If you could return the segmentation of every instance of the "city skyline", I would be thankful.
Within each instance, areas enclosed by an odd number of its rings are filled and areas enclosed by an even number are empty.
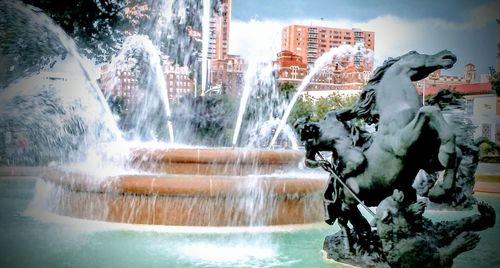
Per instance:
[[[275,57],[281,46],[280,34],[283,27],[293,24],[312,25],[343,28],[359,28],[376,33],[375,48],[375,66],[380,65],[386,58],[398,56],[412,50],[416,50],[422,53],[434,53],[444,49],[452,50],[459,58],[456,66],[445,73],[456,75],[462,74],[465,63],[472,63],[477,66],[478,74],[487,73],[490,66],[496,67],[496,47],[498,26],[495,19],[500,17],[500,4],[495,1],[440,1],[436,3],[429,1],[399,1],[389,0],[377,1],[376,5],[359,1],[349,2],[317,0],[313,1],[294,1],[287,3],[283,0],[268,1],[264,4],[261,0],[253,1],[232,0],[232,27],[229,50],[230,54],[238,54],[250,60],[266,60]]]

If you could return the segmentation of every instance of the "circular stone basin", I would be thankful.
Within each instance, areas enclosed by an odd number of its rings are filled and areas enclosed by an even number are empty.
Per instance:
[[[138,149],[133,152],[131,165],[154,174],[136,174],[115,176],[97,180],[82,173],[64,172],[54,169],[43,171],[42,179],[56,186],[50,188],[50,209],[57,214],[87,219],[139,224],[180,225],[189,226],[255,226],[310,223],[323,220],[322,193],[326,183],[324,179],[296,178],[281,176],[275,177],[264,174],[279,171],[285,171],[296,167],[303,158],[302,154],[296,151],[280,150],[262,150],[181,148],[183,149]]]
[[[285,171],[297,167],[298,163],[304,158],[303,153],[291,150],[269,150],[247,149],[221,148],[182,148],[160,149],[147,149],[142,148],[133,150],[131,162],[132,166],[146,171],[173,174],[208,175],[214,175],[218,174],[243,176],[253,174],[268,174],[282,170]]]

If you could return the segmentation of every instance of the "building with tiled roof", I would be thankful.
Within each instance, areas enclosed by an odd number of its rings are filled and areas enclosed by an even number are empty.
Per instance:
[[[466,64],[464,70],[464,76],[450,76],[442,75],[440,71],[436,71],[427,78],[416,83],[417,88],[417,92],[421,95],[429,96],[437,94],[440,90],[447,89],[462,94],[466,100],[466,112],[470,117],[473,124],[477,127],[474,134],[474,138],[485,137],[494,142],[500,145],[500,99],[492,89],[491,83],[483,81],[477,81],[474,64]]]

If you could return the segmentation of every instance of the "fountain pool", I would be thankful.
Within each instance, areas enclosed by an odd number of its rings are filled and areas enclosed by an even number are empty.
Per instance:
[[[6,267],[190,267],[345,267],[322,258],[321,250],[324,236],[332,231],[325,223],[314,224],[259,227],[177,227],[112,223],[84,220],[41,213],[37,213],[31,209],[37,178],[33,177],[10,177],[2,176],[0,180],[0,203],[2,213],[0,215],[0,242],[0,265]],[[497,267],[500,262],[500,258],[498,254],[500,230],[498,217],[496,227],[479,233],[482,238],[476,250],[461,254],[455,261],[454,267],[469,267],[473,266]],[[461,217],[471,212],[432,212],[426,212],[431,219],[441,220]],[[496,210],[500,209],[500,199],[499,195],[476,194],[478,199],[490,203]]]

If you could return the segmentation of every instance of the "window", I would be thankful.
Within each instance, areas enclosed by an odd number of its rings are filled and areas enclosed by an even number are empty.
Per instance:
[[[291,71],[292,79],[297,79],[298,66],[292,66],[290,67]]]
[[[481,134],[481,136],[486,138],[490,140],[491,140],[491,124],[484,123],[486,124],[482,124],[481,131],[482,129]]]
[[[466,105],[465,109],[467,114],[468,115],[472,116],[473,114],[474,99],[466,99]]]

